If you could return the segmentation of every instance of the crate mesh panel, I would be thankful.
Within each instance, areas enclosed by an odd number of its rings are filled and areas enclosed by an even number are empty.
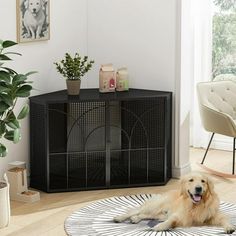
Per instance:
[[[120,103],[115,101],[109,104],[110,126],[110,145],[111,150],[117,150],[121,149],[121,131],[122,133],[121,126],[121,118]]]
[[[165,169],[164,162],[164,149],[153,149],[149,151],[148,176],[148,182],[151,183],[155,183],[166,180],[165,179],[164,174],[164,167]]]
[[[82,151],[101,150],[105,150],[105,102],[88,102],[86,103],[71,103],[68,105],[68,109],[70,116],[68,116],[67,131],[68,140],[67,147],[68,151]]]
[[[131,148],[149,148],[164,147],[165,139],[165,98],[159,98],[157,99],[149,99],[133,101],[122,102],[122,123],[123,129],[125,129],[131,138]],[[122,140],[122,144],[124,149],[129,148],[129,144],[124,140]]]
[[[49,125],[50,129],[49,136],[49,149],[51,153],[57,153],[66,152],[67,139],[66,135],[67,125],[67,109],[66,104],[50,104],[48,108],[49,110]]]
[[[129,184],[129,152],[127,151],[112,151],[111,154],[111,185],[125,185]]]
[[[105,186],[105,169],[106,165],[105,160],[105,152],[89,152],[87,153],[70,154],[69,157],[69,188],[95,187],[98,186]]]
[[[87,162],[86,153],[77,153],[75,154],[69,154],[68,157],[68,187],[71,188],[81,188],[86,187],[86,175],[87,169],[86,171],[87,166]]]
[[[87,179],[88,183],[87,182],[88,187],[96,187],[98,186],[105,187],[105,181],[106,161],[105,152],[94,152],[92,153],[88,153],[87,175]]]
[[[45,158],[47,155],[46,150],[46,142],[45,144],[46,136],[46,129],[45,120],[46,108],[44,105],[38,104],[34,104],[30,106],[30,135],[31,141],[30,139],[31,151],[30,163],[31,167],[31,177],[30,186],[36,188],[42,189],[46,191],[47,182],[46,175],[46,158]],[[36,132],[35,128],[36,128],[42,132]]]
[[[146,150],[140,151],[131,151],[130,156],[130,183],[133,184],[141,184],[147,183],[147,163],[148,165],[147,159],[147,155],[148,151]]]
[[[65,154],[55,154],[49,156],[49,181],[50,179],[49,185],[50,189],[66,189],[67,187],[67,173],[66,169],[67,165],[67,155]]]

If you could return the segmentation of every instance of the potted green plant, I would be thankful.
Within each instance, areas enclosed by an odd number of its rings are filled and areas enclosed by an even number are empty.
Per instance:
[[[67,90],[69,95],[78,95],[80,91],[81,78],[91,69],[94,62],[93,60],[88,61],[88,56],[80,57],[79,53],[75,53],[74,57],[73,57],[68,53],[66,53],[64,59],[63,59],[59,62],[55,62],[56,68],[59,73],[63,75],[62,76],[66,78]]]
[[[31,82],[27,80],[28,76],[37,72],[31,72],[24,74],[19,74],[14,70],[5,66],[3,61],[9,61],[12,59],[8,56],[14,54],[18,55],[22,55],[15,52],[5,52],[5,49],[13,46],[18,44],[12,41],[6,41],[0,40],[0,157],[5,157],[7,154],[7,150],[6,146],[2,143],[2,139],[6,139],[16,143],[21,139],[20,128],[20,120],[26,117],[29,111],[29,108],[27,104],[24,105],[19,113],[16,116],[14,109],[16,105],[19,98],[25,98],[30,96],[30,92],[32,89]]]
[[[29,108],[27,104],[22,107],[20,111],[16,116],[15,111],[15,107],[19,98],[25,98],[29,96],[32,89],[31,82],[27,80],[29,75],[30,75],[36,72],[31,72],[24,74],[19,74],[14,70],[10,68],[5,66],[5,61],[10,61],[11,59],[8,55],[22,55],[15,52],[5,52],[5,49],[13,46],[17,44],[17,43],[8,40],[6,41],[0,40],[0,157],[5,157],[7,154],[7,149],[1,140],[6,139],[11,141],[16,144],[21,139],[20,128],[20,120],[26,117],[29,111]],[[0,216],[0,228],[5,227],[9,224],[10,214],[9,191],[9,186],[6,175],[4,175],[5,181],[0,181],[0,207]]]

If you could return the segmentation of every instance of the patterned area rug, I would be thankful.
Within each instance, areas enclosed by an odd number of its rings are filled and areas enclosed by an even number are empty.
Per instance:
[[[139,195],[115,197],[101,200],[90,204],[75,212],[66,219],[65,224],[65,230],[68,235],[73,236],[172,236],[176,235],[191,236],[201,236],[224,235],[223,228],[211,227],[202,227],[180,228],[173,229],[163,232],[154,232],[149,229],[159,222],[153,220],[143,221],[137,224],[132,224],[128,222],[122,223],[115,223],[111,220],[116,216],[126,212],[129,209],[137,207],[155,195],[144,195]],[[230,217],[232,223],[236,226],[236,205],[228,203],[221,202],[220,209]],[[234,233],[230,235],[236,235],[236,231]]]

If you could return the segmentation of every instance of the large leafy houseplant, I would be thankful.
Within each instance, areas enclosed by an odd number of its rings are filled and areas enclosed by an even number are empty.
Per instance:
[[[18,114],[15,114],[15,107],[19,98],[25,98],[29,96],[32,89],[31,83],[28,79],[28,76],[36,72],[31,72],[24,74],[19,74],[14,70],[10,68],[5,66],[5,62],[12,60],[9,56],[16,54],[17,55],[22,55],[15,52],[5,52],[5,49],[13,46],[17,44],[17,43],[8,40],[6,41],[0,40],[0,157],[5,157],[7,154],[7,149],[3,142],[4,138],[5,139],[9,140],[16,144],[21,139],[20,128],[20,120],[26,117],[29,111],[29,108],[27,104],[23,106]]]

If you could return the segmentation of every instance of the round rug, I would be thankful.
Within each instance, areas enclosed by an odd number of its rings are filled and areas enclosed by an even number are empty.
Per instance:
[[[118,215],[125,213],[128,209],[135,208],[141,205],[146,201],[155,195],[144,194],[140,195],[114,197],[94,202],[78,210],[68,217],[65,222],[65,230],[68,235],[73,236],[172,236],[176,235],[191,236],[201,236],[224,235],[228,235],[223,232],[223,228],[215,227],[201,227],[179,228],[172,229],[164,232],[154,232],[149,229],[159,222],[155,220],[150,220],[142,221],[137,224],[132,224],[128,222],[120,223],[114,223],[113,218]],[[229,216],[232,224],[236,225],[236,205],[228,203],[221,202],[220,207],[221,211]],[[236,235],[236,231],[234,233],[230,235]]]

